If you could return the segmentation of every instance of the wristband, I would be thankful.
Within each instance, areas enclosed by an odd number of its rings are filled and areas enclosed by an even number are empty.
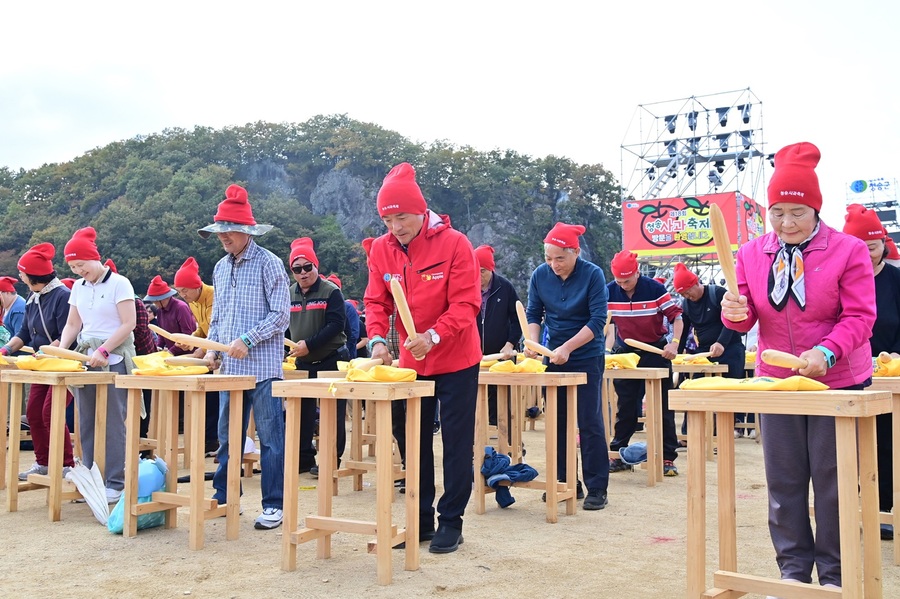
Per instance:
[[[110,358],[109,357],[109,353],[103,346],[99,346],[96,351],[97,351],[106,359]]]
[[[367,348],[370,354],[371,354],[375,344],[381,343],[387,346],[387,342],[384,338],[379,335],[375,335],[369,340],[367,344]]]
[[[4,345],[5,346],[0,347],[0,355],[7,356],[10,354],[10,350],[9,350],[8,346]]]
[[[243,333],[240,337],[240,338],[244,344],[248,347],[248,349],[253,347],[253,345],[248,335]]]
[[[680,338],[673,338],[671,342],[676,343],[680,343]]]
[[[825,360],[828,368],[831,368],[835,366],[836,360],[835,354],[829,349],[826,347],[821,345],[817,345],[812,349],[816,349],[820,351],[824,354]]]

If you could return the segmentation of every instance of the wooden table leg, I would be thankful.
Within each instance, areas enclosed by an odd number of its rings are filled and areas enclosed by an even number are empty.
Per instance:
[[[125,507],[123,521],[123,537],[135,537],[137,533],[137,515],[133,513],[133,509],[138,503],[138,476],[140,433],[140,402],[142,402],[142,389],[128,389],[126,417],[125,483],[124,490]]]
[[[509,387],[506,385],[496,385],[497,407],[497,430],[498,438],[497,445],[499,453],[506,454],[513,453],[513,459],[512,463],[515,463],[515,451],[511,449],[510,438],[510,428],[512,425],[510,422]]]
[[[337,398],[320,398],[319,441],[318,453],[319,459],[319,478],[317,487],[318,501],[318,516],[332,517],[333,480],[335,465],[336,443],[336,428]],[[331,550],[332,530],[317,539],[317,558],[326,559],[331,557]],[[377,456],[379,439],[376,443],[376,460]],[[381,417],[375,426],[381,426]]]
[[[859,481],[862,513],[863,553],[863,587],[867,598],[880,599],[882,595],[882,571],[877,466],[877,453],[875,417],[858,418],[857,426],[860,476]]]
[[[226,505],[226,540],[238,540],[240,525],[240,472],[243,455],[244,444],[242,416],[243,412],[243,390],[230,391],[229,410],[229,456],[227,468],[226,497],[231,499]],[[203,448],[203,437],[197,440],[199,446]],[[203,405],[206,401],[198,400],[198,404]]]
[[[648,466],[648,486],[654,486],[663,479],[663,469],[662,436],[661,432],[662,424],[662,384],[660,379],[648,379],[645,384],[646,410],[645,426],[647,434]],[[705,428],[699,432],[704,432]]]
[[[108,394],[109,386],[105,384],[97,384],[95,387],[95,415],[94,438],[94,462],[103,476],[104,482],[108,481],[105,467],[106,461],[106,423],[108,419]]]
[[[546,519],[548,523],[558,523],[558,516],[557,490],[558,486],[557,449],[558,434],[557,430],[558,416],[558,389],[555,385],[546,387],[547,399],[545,434],[546,456],[546,501],[547,515]]]
[[[299,519],[298,513],[299,507],[298,503],[300,424],[300,398],[287,398],[285,402],[286,413],[285,434],[284,483],[283,499],[282,569],[286,571],[292,571],[296,570],[297,552],[297,545],[292,540],[292,535],[297,531]]]
[[[688,446],[696,450],[688,452],[687,515],[688,513],[686,546],[687,552],[687,599],[699,599],[705,590],[706,530],[706,469],[703,447],[705,440],[704,436],[707,414],[703,412],[690,411],[685,414],[688,421]]]
[[[51,522],[59,521],[61,517],[61,507],[63,454],[65,423],[66,385],[53,385],[51,391],[51,420],[48,467],[49,483],[49,498],[48,515]]]
[[[577,431],[577,385],[569,385],[566,392],[567,402],[566,443],[567,452],[566,469],[566,486],[570,496],[566,501],[566,515],[574,515],[577,511],[577,445],[576,441]]]
[[[379,412],[376,423],[376,539],[377,543],[376,558],[377,581],[381,586],[390,584],[392,576],[392,554],[391,535],[392,519],[391,507],[393,495],[391,415],[390,402],[378,402]],[[418,533],[413,538],[411,530],[406,530],[406,548],[418,545]],[[412,470],[410,457],[418,454],[407,447],[407,474]],[[412,415],[407,413],[407,422],[418,422],[418,419],[413,420]],[[411,492],[407,486],[407,493]]]
[[[862,598],[862,578],[860,570],[861,558],[859,539],[860,522],[858,482],[856,419],[835,417],[838,488],[842,589],[845,597]]]
[[[185,436],[185,456],[190,455],[190,514],[189,549],[198,550],[203,548],[205,543],[205,516],[203,505],[205,490],[204,472],[205,402],[197,399],[197,395],[205,401],[205,393],[200,393],[193,391],[184,392],[186,411],[184,424]],[[226,538],[234,540],[227,536],[228,525],[226,521]],[[187,410],[189,404],[191,409]]]
[[[486,485],[484,477],[480,472],[486,446],[489,445],[487,419],[487,385],[479,384],[477,393],[475,427],[475,441],[473,451],[475,457],[474,482],[475,510],[476,514],[484,514],[486,510]],[[407,444],[407,456],[411,454]],[[407,414],[407,424],[411,419]]]
[[[718,450],[718,469],[717,473],[718,487],[719,566],[719,570],[737,572],[737,556],[736,515],[735,510],[736,502],[735,479],[735,449],[733,433],[719,437]],[[720,421],[734,422],[734,413],[711,413],[706,415],[707,426],[709,421],[721,416]],[[706,454],[713,441],[711,436],[706,436],[707,449]]]
[[[10,384],[5,382],[0,382],[0,490],[7,488],[7,481],[6,477],[7,467],[7,447],[8,437],[7,428],[12,429],[13,424],[9,419],[9,405],[10,395],[9,390]]]
[[[357,462],[362,461],[363,457],[362,453],[363,437],[363,421],[362,416],[364,400],[353,399],[348,401],[348,407],[352,404],[351,417],[350,452],[350,459]],[[363,476],[361,471],[352,476],[354,491],[363,491]]]
[[[18,477],[21,431],[21,415],[24,384],[20,383],[10,383],[10,431],[8,440],[9,446],[7,457],[7,512],[17,512],[18,492]]]
[[[171,390],[160,390],[158,394],[158,406],[159,422],[157,428],[157,455],[162,456],[168,467],[166,478],[167,483],[166,488],[170,492],[177,492],[178,452],[179,439],[178,430],[178,415],[179,409],[178,402],[179,396],[177,391]],[[165,528],[172,529],[177,528],[177,509],[166,510],[165,517]]]
[[[420,531],[420,483],[421,465],[419,461],[421,442],[421,397],[412,397],[407,400],[406,442],[407,452],[406,475],[406,494],[405,501],[407,541],[405,552],[405,570],[410,571],[419,570],[419,546],[418,539]],[[485,481],[478,468],[475,477]],[[386,418],[390,419],[390,406],[388,405],[388,414]],[[388,464],[384,468],[390,468],[392,464]],[[427,442],[434,442],[429,438]],[[390,426],[388,432],[390,439]]]
[[[191,443],[191,429],[189,425],[191,418],[191,401],[185,392],[183,399],[183,416],[182,420],[183,434],[183,467],[186,469],[191,469],[192,457],[190,449]],[[240,447],[243,448],[243,439]]]

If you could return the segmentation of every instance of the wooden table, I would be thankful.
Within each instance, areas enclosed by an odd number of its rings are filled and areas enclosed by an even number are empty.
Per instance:
[[[74,485],[62,478],[67,386],[79,387],[87,385],[96,385],[96,396],[94,452],[94,461],[105,478],[107,394],[107,385],[112,384],[116,376],[115,372],[97,371],[67,372],[49,372],[17,370],[0,370],[0,388],[5,389],[8,382],[11,387],[10,419],[15,425],[10,427],[7,461],[7,510],[12,513],[18,510],[18,492],[48,488],[48,514],[50,521],[60,521],[62,499],[81,498]],[[51,407],[51,421],[48,466],[48,475],[31,474],[25,482],[18,481],[18,474],[21,432],[19,427],[25,384],[39,384],[52,386]],[[4,397],[0,402],[7,405]]]
[[[712,376],[727,373],[728,369],[728,365],[715,363],[711,364],[677,364],[673,363],[672,368],[674,373],[695,375]],[[706,434],[707,438],[706,453],[706,459],[713,462],[715,454],[716,438],[715,432],[717,428],[715,413],[712,418],[708,419]]]
[[[314,379],[276,382],[272,387],[272,395],[285,398],[286,412],[284,483],[284,528],[282,544],[282,570],[295,570],[297,544],[317,540],[317,559],[331,558],[331,537],[336,531],[376,536],[376,542],[369,547],[376,553],[377,583],[385,586],[392,581],[392,546],[405,541],[405,570],[413,571],[419,568],[419,469],[421,398],[434,395],[434,383],[430,381],[392,382],[353,382],[342,379],[318,378]],[[320,483],[333,480],[336,467],[336,416],[338,399],[368,400],[374,404],[376,428],[375,466],[376,478],[376,518],[374,522],[343,519],[332,516],[333,485]],[[317,515],[305,517],[305,527],[298,530],[298,485],[300,426],[300,402],[303,397],[320,399],[318,508]],[[394,490],[392,448],[393,444],[391,402],[407,400],[406,431],[406,491],[405,498],[406,528],[399,530],[392,520],[391,506]],[[353,467],[364,467],[362,461]]]
[[[13,423],[9,420],[10,384],[3,381],[0,385],[0,490],[7,488],[7,481],[6,477],[7,467],[7,450],[8,434],[7,429],[13,426],[21,428],[21,423]],[[8,363],[4,361],[0,361],[0,371],[7,370],[18,370],[16,366]],[[18,463],[14,468],[18,469]]]
[[[689,446],[699,446],[706,442],[703,433],[708,414],[718,411],[723,419],[733,418],[735,408],[756,413],[830,416],[835,418],[842,583],[842,590],[822,588],[816,584],[790,583],[775,579],[739,573],[737,569],[737,538],[735,512],[735,461],[733,436],[721,435],[718,456],[718,508],[719,564],[713,578],[714,588],[707,589],[705,582],[706,530],[706,463],[701,452],[688,453],[687,597],[738,597],[748,593],[808,599],[832,597],[878,599],[882,597],[881,547],[878,520],[878,497],[875,428],[875,415],[891,411],[891,394],[883,391],[854,391],[784,392],[762,391],[679,390],[670,392],[670,405],[675,409],[687,411]],[[863,556],[860,550],[860,519],[862,523]]]
[[[230,391],[229,416],[229,456],[227,475],[227,498],[240,498],[240,470],[244,441],[242,434],[243,391],[255,388],[257,380],[252,376],[203,374],[183,376],[162,376],[118,375],[115,382],[118,388],[128,389],[128,407],[126,425],[125,511],[122,536],[133,537],[137,535],[137,517],[141,514],[165,511],[165,528],[175,528],[177,524],[177,508],[190,507],[189,534],[189,549],[196,550],[204,548],[204,520],[226,515],[226,540],[238,539],[240,501],[220,506],[216,500],[205,498],[204,461],[205,441],[205,395],[207,391]],[[139,435],[142,389],[151,389],[159,392],[159,425],[157,431],[157,454],[170,466],[166,478],[167,491],[153,492],[151,502],[139,504],[137,495],[140,433]],[[190,484],[188,496],[177,493],[178,404],[179,392],[184,392],[185,404],[191,403],[190,421],[185,423],[184,429],[191,432],[189,444],[185,448],[185,454],[190,454]]]
[[[900,565],[900,518],[900,377],[873,377],[871,386],[866,390],[877,391],[889,391],[892,395],[892,419],[893,461],[892,469],[893,473],[893,514],[884,512],[880,513],[880,523],[891,524],[894,528],[893,545],[895,565]]]
[[[647,456],[648,486],[654,486],[663,480],[662,427],[662,381],[670,376],[668,368],[607,369],[604,372],[604,383],[601,403],[604,420],[609,424],[606,428],[607,443],[611,442],[614,436],[614,426],[616,410],[612,408],[617,405],[612,399],[616,397],[613,384],[613,380],[637,379],[645,381],[645,390],[646,410],[645,427],[647,439]]]
[[[487,385],[498,386],[498,423],[505,419],[506,401],[510,388],[537,385],[546,387],[545,437],[546,457],[546,479],[516,483],[516,487],[542,490],[546,492],[546,522],[558,523],[558,502],[566,501],[566,515],[574,515],[577,507],[576,488],[577,481],[576,458],[577,386],[587,383],[587,374],[582,372],[505,373],[479,372],[474,454],[476,458],[476,466],[474,474],[475,509],[477,514],[484,514],[486,510],[485,495],[495,491],[487,486],[484,477],[480,472],[479,457],[483,458],[485,447],[489,445],[488,428]],[[566,457],[566,482],[560,482],[557,470],[558,416],[558,387],[566,387]],[[512,429],[518,430],[516,415],[514,411]],[[505,433],[501,430],[498,441],[505,438]],[[519,447],[521,447],[521,432],[519,432]]]

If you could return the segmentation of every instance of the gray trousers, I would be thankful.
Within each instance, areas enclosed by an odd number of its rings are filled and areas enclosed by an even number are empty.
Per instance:
[[[125,428],[127,389],[118,389],[112,384],[107,386],[106,443],[105,468],[104,478],[107,489],[124,490],[125,446],[126,432]],[[96,402],[96,388],[93,384],[74,389],[74,395],[77,403],[83,464],[89,468],[94,464],[94,446]],[[126,374],[126,366],[124,361],[110,367],[110,371],[119,374]]]
[[[769,528],[781,576],[810,584],[814,564],[816,568],[819,583],[841,585],[840,543],[835,426],[833,417],[761,414],[760,418],[763,431],[762,441],[769,500]],[[809,499],[810,479],[813,487],[816,531],[814,536],[809,515]]]

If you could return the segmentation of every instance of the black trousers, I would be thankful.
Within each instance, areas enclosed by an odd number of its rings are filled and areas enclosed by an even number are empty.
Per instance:
[[[300,451],[300,468],[303,472],[315,465],[316,450],[313,444],[317,418],[317,400],[313,398],[302,398],[301,403]],[[305,370],[308,374],[308,378],[318,378],[318,373],[322,371],[332,371],[337,370],[337,363],[342,357],[336,352],[324,360],[314,363],[305,363],[298,360],[296,364],[298,370]],[[337,453],[337,463],[340,464],[341,458],[346,445],[346,415],[347,399],[342,399],[337,401],[337,431],[336,435]]]

